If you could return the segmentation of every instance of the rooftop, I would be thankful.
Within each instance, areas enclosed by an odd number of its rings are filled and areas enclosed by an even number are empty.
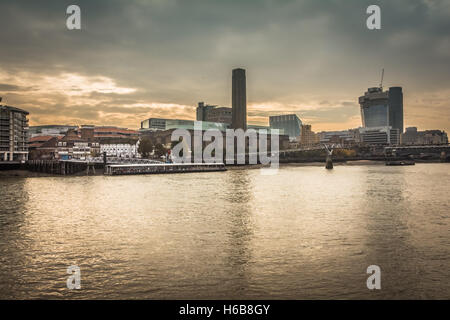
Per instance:
[[[6,109],[14,112],[18,112],[28,115],[29,113],[29,112],[22,109],[17,108],[15,107],[4,105],[0,105],[0,109]]]

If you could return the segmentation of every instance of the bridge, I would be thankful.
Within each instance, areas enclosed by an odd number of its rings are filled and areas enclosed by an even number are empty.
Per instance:
[[[385,154],[388,156],[404,157],[408,157],[423,158],[423,159],[430,158],[440,158],[441,161],[450,161],[450,145],[432,145],[410,146],[398,146],[394,147],[394,146],[385,148]]]

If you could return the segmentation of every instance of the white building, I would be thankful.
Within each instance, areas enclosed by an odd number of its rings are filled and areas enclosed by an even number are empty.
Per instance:
[[[98,142],[68,141],[58,141],[57,146],[56,157],[60,159],[67,160],[71,159],[84,160],[88,159],[92,157],[99,152],[100,146]]]
[[[121,142],[116,141],[112,142],[104,142],[100,143],[100,154],[106,153],[106,155],[110,157],[127,158],[135,158],[139,157],[138,151],[139,141],[127,141]]]
[[[360,142],[359,131],[360,133],[359,129],[348,129],[350,130],[336,131],[324,131],[317,133],[318,134],[320,143],[328,143],[333,141],[334,140],[339,140],[345,143],[356,143]]]
[[[399,129],[394,129],[388,125],[383,127],[360,128],[359,131],[362,143],[372,145],[398,145],[400,141],[400,136]]]

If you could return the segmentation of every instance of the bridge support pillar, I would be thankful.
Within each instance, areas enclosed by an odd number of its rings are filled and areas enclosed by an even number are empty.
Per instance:
[[[326,169],[333,169],[333,164],[332,159],[330,155],[327,155],[326,162]]]

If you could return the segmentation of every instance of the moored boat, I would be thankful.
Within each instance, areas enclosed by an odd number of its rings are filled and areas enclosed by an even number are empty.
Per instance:
[[[388,166],[402,166],[411,165],[415,165],[415,161],[413,160],[392,160],[390,161],[386,161],[385,165],[386,164]]]

